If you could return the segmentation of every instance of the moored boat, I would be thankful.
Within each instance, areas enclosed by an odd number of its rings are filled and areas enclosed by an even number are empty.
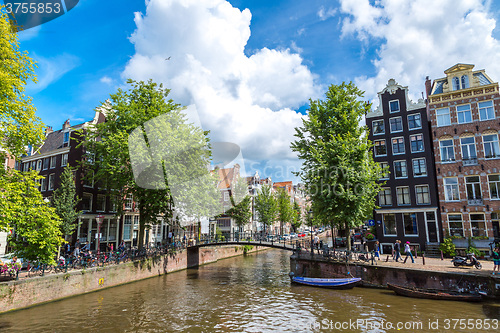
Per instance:
[[[428,299],[443,300],[463,301],[476,302],[481,301],[483,295],[479,293],[478,294],[464,293],[448,291],[444,291],[423,289],[406,287],[390,284],[388,282],[387,287],[392,290],[397,294],[403,296]]]
[[[318,287],[334,289],[352,289],[361,282],[361,278],[314,278],[300,277],[290,276],[292,281],[292,282],[300,284]]]

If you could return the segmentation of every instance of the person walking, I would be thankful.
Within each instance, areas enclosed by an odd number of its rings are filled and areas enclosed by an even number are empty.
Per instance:
[[[398,240],[397,239],[394,245],[394,259],[397,263],[398,261],[398,259],[402,259],[400,253],[401,248],[400,247],[400,241]]]
[[[414,263],[414,259],[412,254],[411,251],[410,247],[410,243],[408,240],[405,244],[405,252],[406,254],[405,263],[409,255],[412,261],[412,263]]]
[[[493,251],[492,255],[494,266],[493,271],[493,275],[498,274],[500,274],[500,248],[497,246]],[[499,273],[495,273],[496,270]]]
[[[379,259],[377,260],[380,260],[380,248],[379,241],[376,241],[374,247],[374,249],[375,257]]]

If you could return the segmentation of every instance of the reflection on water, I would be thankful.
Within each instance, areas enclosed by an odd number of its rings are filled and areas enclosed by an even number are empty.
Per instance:
[[[130,284],[6,314],[0,316],[0,331],[17,332],[234,332],[316,332],[324,331],[365,332],[393,332],[388,323],[421,323],[416,329],[401,329],[407,332],[432,332],[444,331],[444,320],[453,318],[478,319],[499,319],[498,304],[475,304],[413,299],[396,296],[391,292],[383,290],[356,288],[352,290],[340,291],[291,285],[288,277],[289,267],[289,253],[277,250],[270,250],[248,256],[228,259],[196,269],[187,270]],[[428,325],[438,320],[439,330],[431,330]]]

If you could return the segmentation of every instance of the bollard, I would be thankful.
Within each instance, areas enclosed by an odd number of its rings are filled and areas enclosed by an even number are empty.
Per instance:
[[[443,253],[442,249],[440,252],[441,254],[441,260],[444,260]]]
[[[422,254],[422,262],[424,266],[425,264],[425,256],[426,255]]]
[[[389,259],[389,255],[387,255],[385,263],[386,261],[387,263]]]

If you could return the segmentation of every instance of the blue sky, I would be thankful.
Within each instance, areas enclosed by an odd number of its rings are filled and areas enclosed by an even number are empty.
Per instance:
[[[21,45],[39,64],[37,71],[39,82],[27,88],[43,121],[58,130],[68,117],[73,124],[92,119],[94,109],[129,78],[144,80],[151,78],[166,85],[175,101],[184,105],[194,105],[198,111],[203,128],[210,130],[212,141],[229,141],[240,145],[247,175],[259,170],[261,176],[271,176],[275,181],[297,179],[290,173],[299,169],[300,163],[289,148],[296,126],[300,126],[309,98],[321,98],[328,85],[352,80],[366,92],[365,97],[378,105],[377,94],[391,78],[410,88],[410,98],[420,98],[426,75],[433,79],[444,76],[443,71],[458,62],[475,64],[477,69],[484,68],[494,81],[500,80],[500,47],[498,26],[499,4],[492,1],[466,0],[418,0],[406,2],[391,0],[372,1],[364,0],[286,0],[269,1],[257,0],[81,0],[76,7],[61,17],[38,27],[20,33]]]

